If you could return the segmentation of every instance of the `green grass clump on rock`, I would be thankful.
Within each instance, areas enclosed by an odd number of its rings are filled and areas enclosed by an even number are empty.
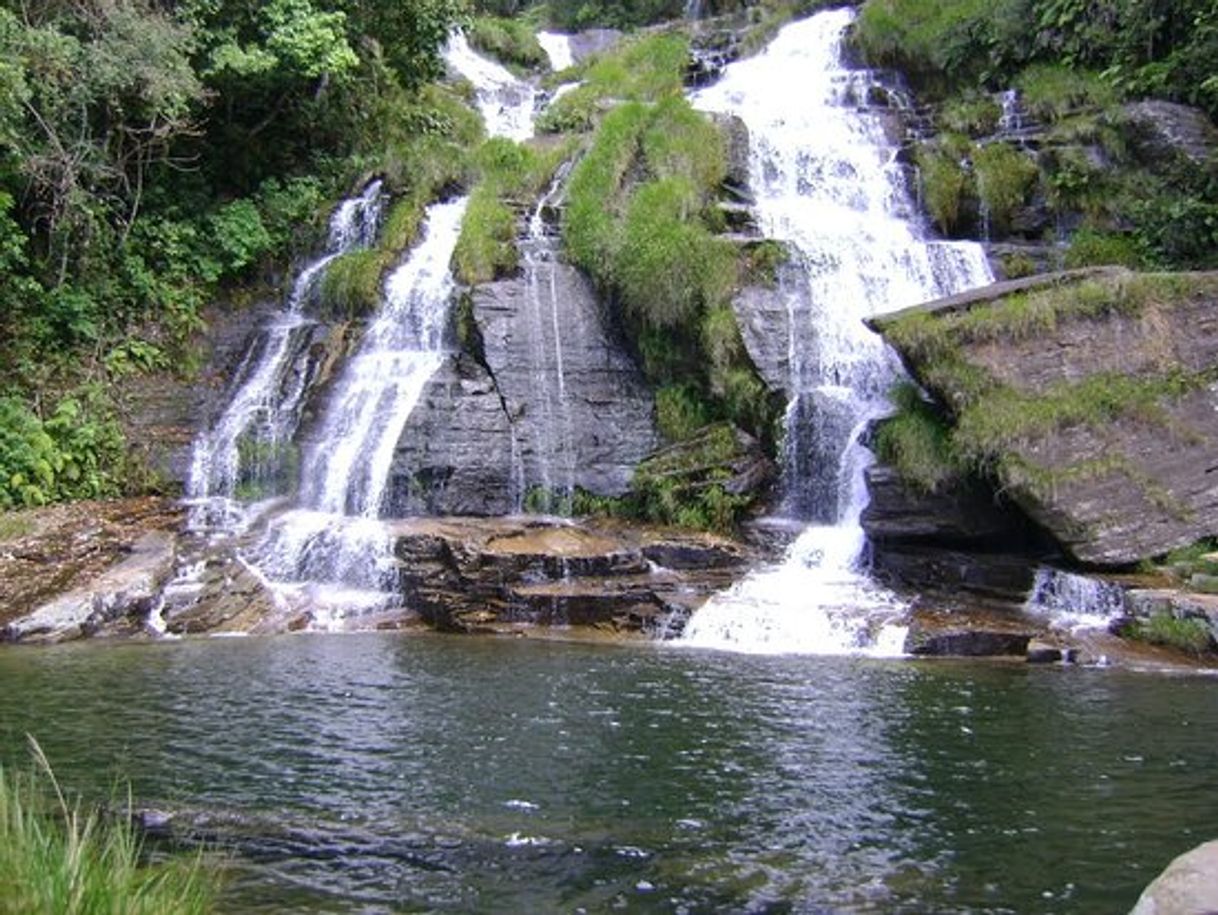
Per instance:
[[[505,63],[524,70],[536,71],[548,68],[549,59],[537,39],[532,23],[521,19],[484,16],[475,19],[468,31],[469,42],[473,47],[490,55]]]
[[[1167,612],[1156,613],[1145,619],[1135,621],[1126,633],[1129,637],[1152,644],[1170,648],[1196,656],[1209,652],[1213,645],[1212,633],[1207,623],[1199,618],[1178,618]]]

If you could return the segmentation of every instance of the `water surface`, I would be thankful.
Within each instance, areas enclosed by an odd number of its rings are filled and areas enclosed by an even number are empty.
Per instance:
[[[743,656],[669,648],[379,634],[317,635],[0,651],[0,759],[23,760],[25,732],[34,733],[70,788],[103,797],[116,779],[131,781],[137,803],[172,811],[198,835],[232,850],[225,912],[570,911],[707,912],[1120,912],[1171,857],[1218,832],[1218,708],[1212,679],[1025,666]]]

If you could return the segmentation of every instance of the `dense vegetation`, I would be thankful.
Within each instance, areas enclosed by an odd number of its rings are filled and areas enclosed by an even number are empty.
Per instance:
[[[330,200],[371,167],[387,172],[399,191],[418,202],[452,179],[468,141],[460,110],[427,82],[441,73],[441,43],[464,14],[460,0],[425,0],[409,3],[195,0],[164,4],[135,0],[84,0],[74,3],[0,3],[0,423],[0,507],[110,493],[140,481],[123,445],[111,395],[116,382],[134,372],[190,366],[189,339],[201,328],[204,305],[258,279],[261,265],[290,256],[314,241]]]
[[[1186,161],[1147,146],[1121,102],[1150,97],[1188,103],[1218,117],[1218,5],[1211,0],[1082,3],[1078,0],[1006,0],[936,4],[918,0],[869,0],[862,9],[853,38],[864,56],[875,64],[898,68],[912,79],[921,99],[939,102],[935,134],[916,151],[924,197],[932,218],[944,233],[1038,240],[1068,232],[1073,243],[1060,266],[1112,263],[1162,269],[1218,267],[1218,164]],[[991,93],[1010,88],[1017,89],[1028,114],[1044,127],[1030,149],[991,140],[1002,111]],[[1032,264],[1014,258],[1007,271],[1013,275],[1032,270]]]

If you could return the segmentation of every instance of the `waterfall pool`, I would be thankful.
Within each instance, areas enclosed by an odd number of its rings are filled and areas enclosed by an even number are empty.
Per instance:
[[[66,787],[97,799],[130,781],[136,805],[168,813],[171,828],[228,856],[224,912],[574,911],[693,912],[1120,912],[1173,856],[1214,835],[1218,806],[1211,775],[1218,766],[1218,709],[1210,678],[992,664],[883,662],[847,658],[761,657],[666,648],[424,636],[303,634],[294,636],[0,651],[0,761],[23,764],[26,732],[38,738]]]

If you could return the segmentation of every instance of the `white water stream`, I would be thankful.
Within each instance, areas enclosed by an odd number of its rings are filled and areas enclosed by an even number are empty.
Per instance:
[[[432,204],[426,213],[423,237],[385,281],[381,306],[365,331],[357,352],[346,362],[326,401],[302,463],[299,495],[295,507],[272,520],[256,552],[257,564],[282,602],[295,609],[308,609],[313,629],[340,629],[348,618],[381,609],[397,600],[391,535],[380,520],[397,443],[427,384],[449,356],[450,342],[444,338],[456,285],[450,269],[468,197]],[[449,66],[474,84],[477,102],[490,134],[518,141],[532,135],[535,90],[498,65],[474,53],[463,36],[455,35],[444,53]]]
[[[681,639],[682,644],[762,653],[901,654],[904,608],[894,596],[872,582],[865,571],[865,537],[858,521],[868,498],[862,475],[872,456],[858,442],[869,423],[891,411],[886,394],[901,372],[895,356],[862,324],[863,319],[993,281],[980,245],[929,240],[918,219],[903,171],[879,116],[859,107],[875,77],[869,72],[844,69],[840,40],[854,13],[844,9],[825,12],[785,27],[762,55],[729,65],[721,81],[691,97],[698,109],[738,115],[750,132],[750,181],[759,225],[766,236],[785,241],[795,254],[798,270],[788,272],[782,287],[788,299],[790,373],[786,463],[787,513],[812,520],[779,566],[758,571],[696,611]]]
[[[299,272],[283,307],[262,330],[261,336],[245,355],[234,375],[231,398],[215,423],[195,439],[186,493],[195,500],[217,499],[226,503],[234,498],[243,479],[257,476],[260,467],[252,466],[248,454],[243,468],[242,441],[271,454],[291,440],[299,422],[299,413],[307,379],[294,361],[294,337],[312,323],[303,313],[331,262],[342,254],[369,247],[375,239],[384,205],[380,180],[371,181],[359,196],[343,201],[332,214],[326,251]],[[220,510],[212,504],[209,515],[239,516],[243,513],[234,505]]]

